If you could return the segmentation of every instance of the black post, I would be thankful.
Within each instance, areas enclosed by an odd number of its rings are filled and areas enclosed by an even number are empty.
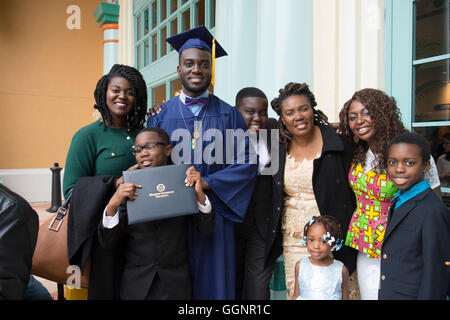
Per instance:
[[[64,285],[59,283],[58,282],[57,287],[58,296],[57,300],[65,300],[64,291]]]
[[[52,199],[51,206],[47,211],[52,213],[57,211],[61,205],[61,183],[60,172],[62,169],[59,165],[58,163],[54,163],[54,166],[50,169],[52,172]]]

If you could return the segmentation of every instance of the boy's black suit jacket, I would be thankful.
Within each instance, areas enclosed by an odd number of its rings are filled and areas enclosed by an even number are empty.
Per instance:
[[[252,197],[248,207],[244,221],[240,224],[236,224],[236,232],[238,236],[245,237],[249,232],[253,224],[256,226],[262,240],[266,239],[268,222],[270,221],[273,205],[273,193],[272,189],[273,179],[271,175],[258,175]],[[269,118],[267,128],[267,146],[269,153],[271,150],[271,130],[277,129],[277,122],[274,118]]]
[[[381,262],[381,274],[379,294],[379,300],[412,299],[445,299],[449,283],[449,267],[444,263],[450,260],[450,215],[447,208],[431,189],[427,189],[394,210],[395,204],[391,206],[386,230],[382,247]]]
[[[113,249],[120,243],[125,244],[125,261],[120,288],[120,298],[128,300],[142,300],[146,298],[157,274],[164,293],[161,299],[183,300],[192,298],[192,288],[188,260],[187,234],[188,228],[188,220],[193,218],[193,224],[199,232],[205,235],[211,234],[214,229],[214,221],[215,213],[214,206],[209,214],[200,213],[189,216],[182,216],[131,225],[127,224],[127,215],[126,204],[125,200],[119,208],[119,224],[111,229],[105,228],[101,222],[99,229],[99,239],[101,246],[105,249]]]

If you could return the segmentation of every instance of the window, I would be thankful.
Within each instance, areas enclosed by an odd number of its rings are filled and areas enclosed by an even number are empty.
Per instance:
[[[190,8],[187,8],[182,14],[182,22],[183,28],[182,26],[182,31],[186,31],[190,29],[190,24],[191,26],[190,19]]]
[[[409,0],[405,1],[385,0],[385,46],[386,68],[386,92],[396,99],[402,114],[402,119],[406,127],[425,136],[429,141],[435,162],[439,156],[443,154],[443,135],[450,132],[450,0]],[[441,181],[442,191],[450,194],[450,188],[445,186]]]
[[[450,43],[449,39],[450,35],[450,0],[432,1],[422,1],[414,2],[414,28],[415,32],[413,68],[414,76],[414,100],[413,127],[418,123],[424,122],[445,121],[450,121],[450,88],[449,84],[450,76],[449,72],[450,62]]]
[[[412,129],[426,137],[430,143],[433,157],[437,161],[438,157],[444,153],[443,142],[443,135],[450,132],[450,7],[450,0],[415,0],[413,8],[413,72]]]
[[[164,84],[157,86],[154,88],[153,89],[153,98],[152,105],[158,104],[162,104],[162,102],[166,100],[166,85],[164,82]]]
[[[171,81],[171,97],[173,97],[179,94],[181,90],[181,81],[178,77]]]
[[[194,7],[195,17],[195,25],[197,26],[201,25],[205,25],[205,5],[204,1],[200,1],[196,2]]]
[[[210,29],[214,27],[215,23],[215,0],[149,0],[144,2],[136,13],[135,7],[136,39],[136,57],[139,62],[138,67],[142,69],[164,57],[167,53],[172,51],[169,47],[165,40],[167,37],[200,25],[205,25]],[[149,42],[151,37],[152,47],[149,59],[144,48],[148,48],[145,44]]]
[[[179,33],[200,25],[206,25],[214,34],[215,20],[216,0],[134,0],[136,66],[142,73],[149,87],[149,104],[160,103],[173,97],[181,88],[181,83],[176,72],[176,65],[171,66],[178,60],[178,55],[165,40],[168,37]],[[169,59],[170,63],[166,63]]]

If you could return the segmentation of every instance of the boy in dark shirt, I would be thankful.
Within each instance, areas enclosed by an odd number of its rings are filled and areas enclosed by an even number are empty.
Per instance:
[[[263,169],[271,161],[270,148],[270,142],[271,132],[267,131],[267,146],[260,137],[255,151],[258,156],[258,166],[259,174],[257,178],[254,191],[243,223],[236,224],[236,298],[246,300],[269,300],[270,296],[269,284],[274,267],[274,263],[265,264],[265,246],[268,221],[273,206],[272,197],[272,176],[261,174]],[[259,88],[247,87],[239,91],[236,97],[236,107],[240,112],[248,128],[258,135],[261,129],[277,129],[277,120],[268,118],[268,103],[266,95]]]
[[[103,220],[99,230],[99,242],[106,249],[112,248],[122,241],[126,241],[125,256],[125,265],[120,286],[120,298],[137,300],[148,299],[192,299],[192,285],[190,277],[187,253],[187,240],[188,216],[183,216],[136,224],[128,225],[125,201],[137,199],[137,191],[142,186],[132,183],[121,183],[105,209]],[[133,147],[138,169],[167,165],[172,150],[167,133],[159,128],[146,128],[139,132]],[[200,181],[201,177],[194,167],[190,167],[186,174],[186,186],[195,188],[200,213],[192,216],[193,222],[199,232],[205,235],[211,234],[214,229],[214,214],[212,206],[207,197],[204,193]]]
[[[382,246],[381,263],[381,276],[379,294],[378,298],[382,300],[403,299],[445,299],[449,283],[450,237],[450,216],[448,210],[442,202],[431,190],[428,181],[424,179],[424,175],[430,166],[430,148],[427,142],[422,136],[411,133],[406,133],[398,136],[393,139],[387,149],[388,169],[389,176],[400,190],[395,197],[389,212],[387,227]]]

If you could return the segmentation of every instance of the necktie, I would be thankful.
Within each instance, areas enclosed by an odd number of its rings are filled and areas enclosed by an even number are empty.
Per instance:
[[[185,102],[185,104],[187,107],[193,105],[199,105],[204,108],[207,102],[207,98],[205,97],[197,99],[193,99],[188,97],[186,97]]]

